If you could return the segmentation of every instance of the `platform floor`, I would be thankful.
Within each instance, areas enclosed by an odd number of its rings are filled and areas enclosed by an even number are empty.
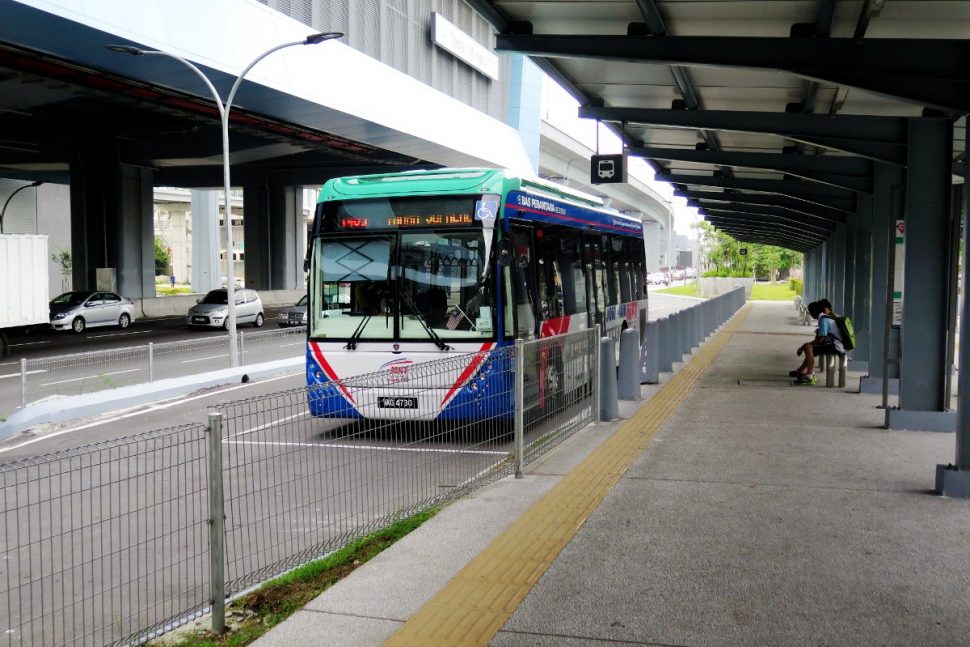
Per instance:
[[[935,645],[970,644],[970,502],[933,495],[935,465],[953,461],[955,434],[884,430],[880,397],[855,393],[860,374],[851,373],[847,389],[791,386],[786,373],[798,363],[793,351],[812,331],[798,324],[791,304],[756,302],[748,305],[659,386],[644,387],[644,401],[621,406],[622,420],[588,428],[533,465],[524,479],[501,481],[455,503],[258,641],[257,645],[497,645]]]

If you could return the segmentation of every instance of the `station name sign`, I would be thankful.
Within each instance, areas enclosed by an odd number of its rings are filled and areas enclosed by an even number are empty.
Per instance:
[[[481,73],[495,81],[499,81],[499,57],[479,43],[437,12],[432,12],[432,39],[435,44]]]

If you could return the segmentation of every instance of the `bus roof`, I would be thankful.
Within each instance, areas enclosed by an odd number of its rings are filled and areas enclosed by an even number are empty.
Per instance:
[[[525,205],[522,199],[518,199],[516,215],[525,219],[637,236],[642,236],[642,222],[639,218],[604,207],[601,199],[583,192],[535,177],[522,177],[508,170],[480,168],[442,168],[371,175],[351,176],[331,179],[321,189],[318,201],[349,200],[377,197],[393,197],[425,195],[472,194],[493,194],[508,195],[513,192],[534,196],[534,200]],[[558,202],[557,208],[544,211],[541,206],[552,206]]]

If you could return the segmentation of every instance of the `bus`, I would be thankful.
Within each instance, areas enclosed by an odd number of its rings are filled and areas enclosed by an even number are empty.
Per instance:
[[[305,266],[309,273],[307,367],[310,412],[313,416],[391,420],[454,420],[481,417],[484,393],[511,392],[488,381],[506,379],[511,372],[486,359],[515,341],[554,337],[600,325],[603,333],[618,340],[622,329],[645,329],[647,310],[644,233],[641,220],[604,207],[600,199],[553,183],[493,169],[440,169],[340,178],[327,181],[319,195]],[[567,392],[563,382],[589,379],[590,365],[577,372],[557,361],[543,361],[540,379],[530,381],[546,392]],[[363,398],[346,387],[347,377],[374,375],[377,397]],[[454,356],[454,361],[415,388],[422,364]],[[551,399],[540,393],[537,402],[546,407]]]

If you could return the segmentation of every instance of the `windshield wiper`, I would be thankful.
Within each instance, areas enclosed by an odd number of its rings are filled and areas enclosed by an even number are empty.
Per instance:
[[[441,339],[428,324],[418,308],[407,291],[401,290],[400,294],[403,296],[415,314],[418,320],[429,336],[440,350],[449,350],[452,348],[444,343]]]
[[[368,313],[361,321],[351,336],[344,348],[349,350],[353,350],[356,348],[357,342],[373,315]]]

